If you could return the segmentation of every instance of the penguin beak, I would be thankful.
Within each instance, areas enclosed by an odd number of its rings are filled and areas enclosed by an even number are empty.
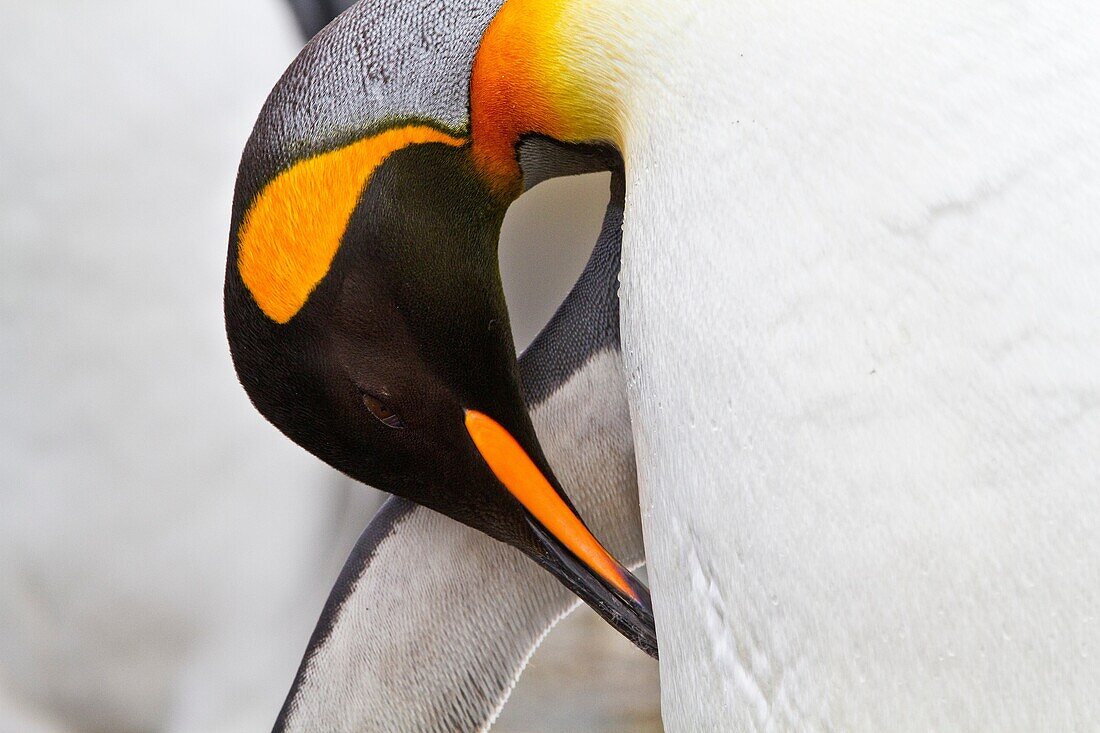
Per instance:
[[[543,564],[574,592],[588,603],[621,633],[653,657],[657,658],[657,644],[652,607],[648,590],[640,581],[607,552],[512,435],[493,419],[483,413],[469,409],[465,411],[465,427],[480,454],[499,481],[527,511],[526,519],[545,550]]]

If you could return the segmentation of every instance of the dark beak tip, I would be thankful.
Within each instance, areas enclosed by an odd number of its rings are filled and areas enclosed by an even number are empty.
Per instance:
[[[649,590],[635,576],[624,569],[623,573],[635,597],[631,598],[619,590],[611,587],[597,576],[560,544],[536,522],[529,519],[529,523],[545,552],[537,561],[557,577],[559,581],[591,607],[614,628],[641,650],[654,659],[658,659],[658,648],[653,609]]]
[[[636,613],[623,614],[621,607],[607,607],[607,613],[601,613],[605,620],[638,648],[654,659],[659,659],[658,645],[652,609],[647,605],[638,605],[631,602],[627,607]],[[597,608],[598,613],[602,609]]]

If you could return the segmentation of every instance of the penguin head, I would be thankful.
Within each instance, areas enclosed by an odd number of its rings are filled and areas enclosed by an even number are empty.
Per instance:
[[[247,158],[242,167],[226,282],[226,324],[232,355],[240,380],[259,411],[294,441],[348,476],[442,513],[521,550],[549,570],[649,654],[657,651],[648,591],[600,545],[577,514],[543,454],[524,401],[497,260],[497,239],[509,198],[481,172],[466,141],[431,127],[412,124],[379,131],[346,145],[298,159],[264,182],[249,175]]]

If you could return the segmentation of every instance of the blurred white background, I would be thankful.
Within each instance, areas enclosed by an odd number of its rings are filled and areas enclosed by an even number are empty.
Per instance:
[[[132,0],[0,2],[0,470],[0,733],[48,731],[253,731],[270,729],[332,581],[378,502],[377,495],[336,475],[278,434],[250,407],[232,372],[221,321],[221,291],[232,188],[239,155],[263,99],[301,43],[283,0],[157,2]],[[657,730],[656,666],[585,610],[554,631],[494,731]],[[517,203],[506,222],[501,260],[519,346],[527,343],[561,300],[594,243],[608,192],[606,175],[546,183]]]

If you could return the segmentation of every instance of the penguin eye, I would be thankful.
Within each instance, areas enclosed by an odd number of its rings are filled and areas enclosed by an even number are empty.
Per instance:
[[[390,428],[401,429],[405,427],[404,423],[398,415],[387,407],[383,402],[373,395],[364,392],[362,395],[362,400],[364,404],[373,416],[380,422]]]

